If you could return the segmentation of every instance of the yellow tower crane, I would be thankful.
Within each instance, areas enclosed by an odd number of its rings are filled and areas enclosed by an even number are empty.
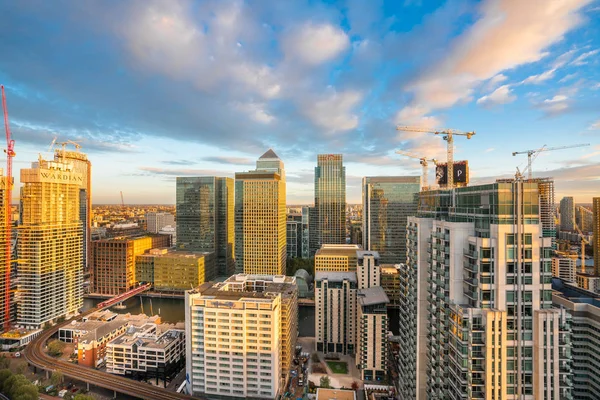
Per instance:
[[[527,154],[528,158],[528,164],[526,168],[523,172],[523,175],[527,171],[529,180],[533,178],[532,164],[533,162],[541,152],[551,151],[572,148],[583,147],[591,145],[587,143],[585,144],[580,144],[572,145],[557,147],[551,147],[549,148],[545,145],[538,149],[535,149],[523,151],[513,152],[512,155],[515,156],[519,154]]]
[[[585,260],[585,246],[590,244],[588,240],[585,237],[582,231],[576,222],[575,216],[572,221],[574,226],[580,237],[581,243],[581,266],[582,270],[585,274],[586,271]],[[594,275],[599,277],[598,272],[598,266],[594,266],[595,270],[594,271]]]
[[[437,161],[435,158],[429,159],[425,157],[419,157],[411,153],[400,150],[397,150],[395,153],[419,160],[422,167],[422,189],[425,190],[429,187],[428,180],[428,168],[429,162],[433,162],[434,165],[437,165]]]
[[[466,136],[469,140],[475,133],[474,131],[468,132],[464,132],[452,129],[444,129],[438,131],[419,127],[397,126],[396,130],[400,131],[432,133],[438,135],[443,135],[443,139],[447,141],[447,188],[453,188],[454,186],[453,162],[454,154],[453,138],[455,135]]]

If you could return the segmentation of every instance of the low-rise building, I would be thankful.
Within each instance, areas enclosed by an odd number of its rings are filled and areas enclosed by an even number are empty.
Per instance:
[[[315,253],[315,272],[320,271],[341,272],[356,271],[357,261],[357,251],[362,251],[362,246],[355,244],[323,244],[319,250]]]
[[[576,278],[578,287],[592,292],[596,293],[600,292],[600,277],[596,276],[592,274],[584,273],[577,273]]]

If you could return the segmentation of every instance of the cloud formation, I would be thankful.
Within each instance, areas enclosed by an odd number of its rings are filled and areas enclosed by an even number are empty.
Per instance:
[[[512,92],[509,85],[503,85],[498,88],[490,94],[483,96],[477,100],[477,104],[486,107],[492,107],[496,105],[505,104],[512,102],[516,100],[516,96]]]

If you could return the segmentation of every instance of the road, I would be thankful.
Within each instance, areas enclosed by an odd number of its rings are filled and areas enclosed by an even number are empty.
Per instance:
[[[51,372],[57,370],[61,372],[64,376],[85,382],[89,382],[92,385],[116,391],[116,392],[143,399],[152,400],[181,400],[198,399],[198,397],[193,397],[173,392],[120,376],[111,374],[64,361],[58,360],[47,355],[44,349],[48,340],[62,327],[99,309],[94,308],[60,324],[55,325],[54,327],[47,329],[29,343],[24,352],[24,356],[29,364],[38,368]]]

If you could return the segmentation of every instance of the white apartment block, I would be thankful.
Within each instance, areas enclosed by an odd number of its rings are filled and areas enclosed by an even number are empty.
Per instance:
[[[564,280],[570,282],[576,282],[577,270],[577,255],[564,255],[560,254],[557,256],[552,258],[552,274],[553,276]]]
[[[387,306],[389,300],[382,287],[377,286],[357,290],[357,327],[358,332],[356,362],[358,367],[361,372],[362,381],[380,381],[384,380],[387,374],[388,366],[387,359],[388,361],[388,323]]]
[[[357,267],[358,289],[364,289],[376,286],[381,286],[381,270],[379,264],[380,257],[378,252],[374,251],[357,251]]]
[[[186,316],[186,369],[188,377],[187,388],[191,395],[234,397],[239,398],[253,397],[275,399],[282,389],[283,379],[289,370],[297,335],[297,288],[294,277],[238,274],[221,283],[205,283],[196,289],[186,292],[185,302]]]
[[[175,227],[175,218],[173,214],[167,213],[151,212],[146,214],[147,231],[153,233],[158,233],[164,228],[168,226]]]

